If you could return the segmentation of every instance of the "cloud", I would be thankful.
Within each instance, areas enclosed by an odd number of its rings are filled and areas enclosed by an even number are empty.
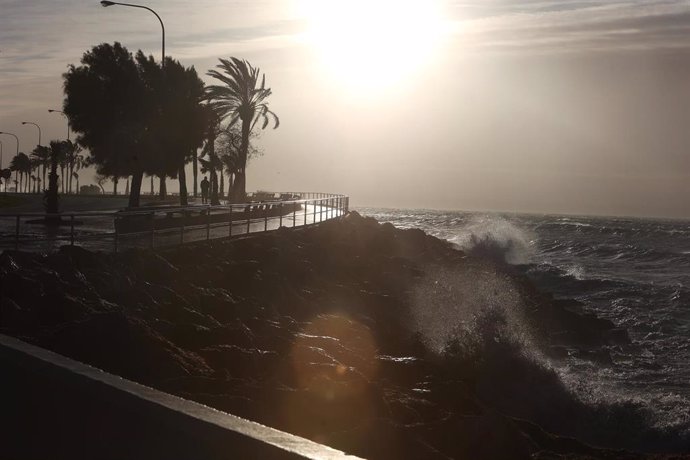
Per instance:
[[[568,1],[550,2],[538,1],[526,2],[490,1],[457,3],[453,5],[453,32],[461,43],[470,49],[481,51],[520,52],[556,52],[561,53],[594,51],[667,50],[690,49],[690,9],[685,2],[673,1],[644,2],[636,1]]]

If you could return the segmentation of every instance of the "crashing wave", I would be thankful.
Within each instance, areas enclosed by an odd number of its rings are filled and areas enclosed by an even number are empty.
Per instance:
[[[517,265],[529,263],[534,253],[533,240],[528,233],[505,219],[497,216],[477,216],[460,230],[463,232],[450,238],[451,242],[467,253],[489,259],[494,261]]]

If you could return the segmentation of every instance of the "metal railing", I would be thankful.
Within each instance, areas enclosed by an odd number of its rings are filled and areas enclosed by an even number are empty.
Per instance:
[[[0,249],[52,250],[64,245],[77,245],[91,250],[117,251],[137,247],[163,247],[219,238],[227,238],[275,230],[281,227],[303,227],[343,216],[349,211],[349,196],[314,192],[294,192],[275,194],[263,192],[254,197],[274,197],[261,201],[213,206],[209,205],[141,207],[135,210],[88,212],[68,212],[56,214],[34,213],[0,213]]]

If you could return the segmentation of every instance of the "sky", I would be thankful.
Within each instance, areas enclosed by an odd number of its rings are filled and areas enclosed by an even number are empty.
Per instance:
[[[364,206],[690,218],[690,1],[547,0],[517,1],[505,0],[197,0],[148,0],[145,4],[158,12],[166,26],[166,54],[195,69],[209,85],[213,80],[205,74],[218,63],[218,58],[240,57],[261,68],[273,93],[269,106],[282,119],[279,129],[263,131],[257,142],[264,154],[248,166],[248,190],[337,192],[351,195],[351,205]],[[47,110],[62,108],[62,74],[95,44],[118,41],[134,53],[139,49],[160,59],[161,26],[149,11],[121,6],[101,7],[97,0],[2,0],[0,7],[0,130],[19,135],[21,151],[30,152],[38,141],[36,127],[20,123],[28,120],[42,126],[42,143],[66,136],[66,120]],[[13,137],[0,135],[5,167],[17,148]],[[178,189],[171,179],[168,190]],[[85,171],[80,183],[89,182]]]

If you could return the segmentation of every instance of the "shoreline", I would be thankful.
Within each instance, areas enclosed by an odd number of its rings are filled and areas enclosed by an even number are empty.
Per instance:
[[[139,250],[106,255],[68,247],[47,256],[6,250],[0,257],[0,331],[138,382],[367,458],[434,458],[438,457],[521,458],[546,454],[613,458],[623,455],[645,457],[602,448],[660,451],[673,440],[647,426],[623,429],[607,418],[641,416],[617,407],[589,407],[574,397],[540,358],[528,357],[526,350],[557,360],[568,346],[586,353],[591,344],[628,342],[627,333],[606,320],[573,312],[570,303],[553,299],[508,266],[460,252],[449,243],[415,230],[401,230],[352,213],[346,218],[305,229],[277,231],[240,240],[213,242],[156,251]],[[592,355],[593,362],[607,357]]]

